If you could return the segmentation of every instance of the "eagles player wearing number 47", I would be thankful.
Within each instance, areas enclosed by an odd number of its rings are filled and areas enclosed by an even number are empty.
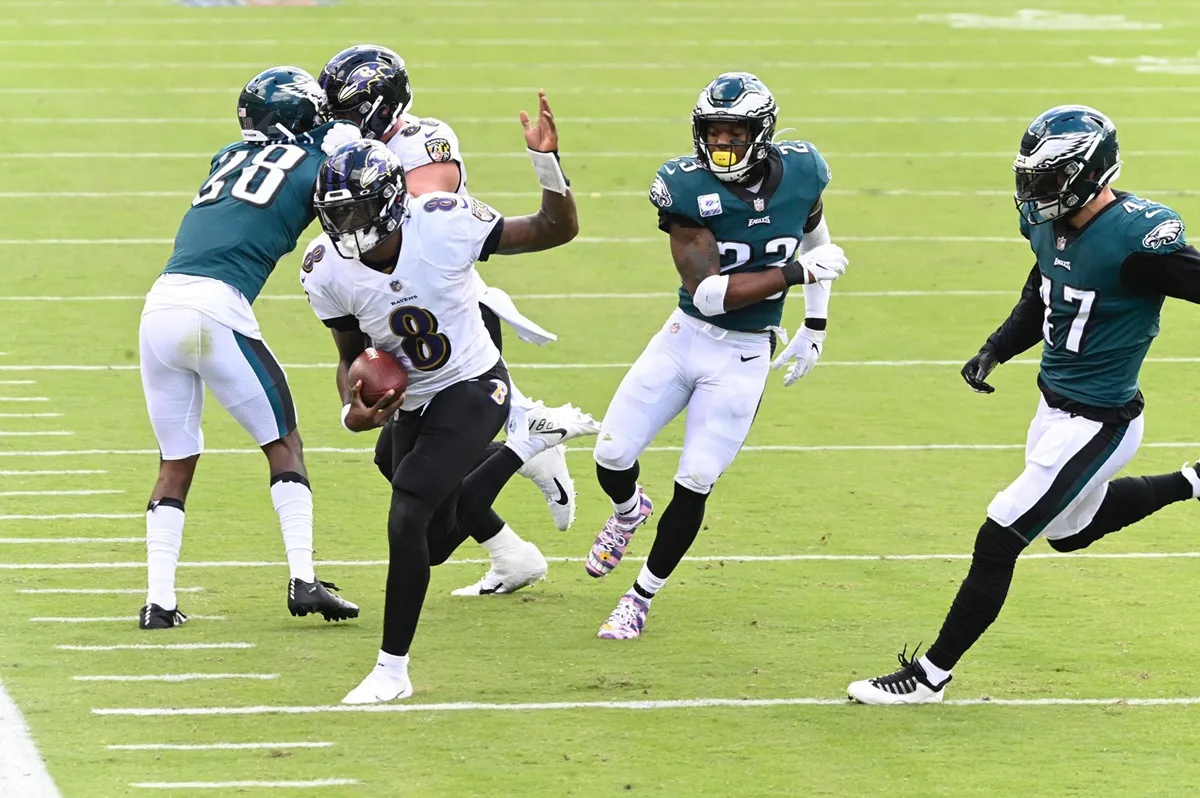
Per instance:
[[[205,386],[261,447],[269,462],[271,498],[279,518],[289,566],[288,609],[294,615],[322,614],[327,621],[358,617],[358,607],[328,592],[335,586],[317,581],[313,566],[313,498],[305,469],[295,409],[284,372],[264,340],[251,307],[280,258],[295,248],[299,236],[314,218],[312,192],[326,135],[340,126],[326,123],[326,97],[311,74],[294,67],[274,67],[253,78],[240,93],[237,110],[243,138],[214,155],[208,175],[180,224],[171,258],[147,296],[140,324],[140,369],[148,411],[160,452],[160,471],[147,511],[148,598],[138,618],[141,629],[169,628],[188,620],[178,609],[173,582],[182,544],[185,502],[203,446],[201,423]]]
[[[1085,106],[1060,106],[1041,114],[1026,130],[1014,165],[1021,234],[1028,239],[1037,260],[1012,313],[961,371],[965,381],[980,394],[994,392],[986,380],[994,368],[1041,342],[1040,401],[1027,435],[1024,472],[993,499],[975,541],[971,565],[936,640],[924,656],[900,654],[900,669],[890,674],[849,684],[849,697],[865,704],[911,704],[941,701],[953,667],[997,617],[1002,609],[1019,554],[1040,534],[1061,553],[1079,550],[1174,503],[1200,497],[1200,476],[1195,465],[1170,474],[1112,479],[1133,457],[1143,436],[1143,400],[1138,384],[1139,369],[1159,328],[1159,315],[1165,296],[1200,304],[1200,253],[1186,243],[1183,222],[1170,207],[1110,188],[1121,167],[1115,126],[1104,114]]]
[[[700,529],[709,492],[745,442],[764,390],[786,296],[791,286],[804,285],[806,323],[773,365],[776,369],[794,360],[784,382],[789,386],[815,366],[825,337],[829,286],[848,265],[841,248],[830,242],[821,196],[830,178],[828,167],[811,143],[796,141],[773,142],[777,111],[774,98],[762,81],[748,73],[725,73],[716,78],[701,93],[691,116],[695,154],[665,162],[651,185],[649,198],[659,214],[659,227],[668,234],[672,256],[681,281],[679,305],[624,378],[610,404],[594,452],[599,483],[612,502],[613,512],[595,541],[585,566],[591,577],[604,577],[619,564],[634,533],[649,517],[654,506],[639,484],[639,457],[661,429],[686,408],[687,426],[672,498],[659,522],[657,534],[641,573],[598,632],[601,639],[639,638],[652,600],[684,556]]]

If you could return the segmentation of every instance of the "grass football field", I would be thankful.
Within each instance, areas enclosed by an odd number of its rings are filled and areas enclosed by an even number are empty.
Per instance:
[[[762,0],[756,3],[612,0],[345,1],[329,6],[187,7],[158,0],[0,2],[0,682],[19,708],[62,796],[299,794],[329,796],[1033,796],[1181,796],[1200,789],[1200,672],[1197,665],[1198,505],[1177,505],[1079,555],[1058,555],[1038,541],[1020,564],[1005,613],[956,671],[945,705],[895,710],[844,704],[847,682],[890,671],[902,645],[932,641],[961,577],[988,500],[1021,470],[1023,435],[1037,403],[1035,352],[996,371],[994,396],[972,394],[957,371],[1010,310],[1032,262],[1011,203],[1011,159],[1028,119],[1056,103],[1094,104],[1116,120],[1127,164],[1118,186],[1170,204],[1191,220],[1200,219],[1200,62],[1193,0],[1042,0],[1043,13],[1019,12],[1032,0]],[[317,502],[318,573],[363,607],[360,620],[340,625],[287,616],[282,548],[262,455],[210,397],[205,429],[209,448],[189,499],[179,602],[194,621],[170,632],[141,633],[132,618],[143,601],[143,511],[158,465],[137,371],[138,313],[213,152],[238,136],[233,112],[240,86],[263,67],[286,62],[317,72],[333,52],[366,39],[394,47],[409,61],[418,114],[447,119],[463,143],[473,192],[508,214],[535,210],[539,195],[515,117],[544,85],[559,119],[563,165],[577,192],[582,230],[577,242],[546,254],[493,259],[480,270],[561,340],[543,349],[508,340],[511,373],[528,395],[602,414],[625,369],[670,311],[678,282],[645,192],[660,162],[691,150],[688,115],[701,87],[723,69],[754,70],[777,95],[781,127],[819,147],[833,169],[825,213],[852,266],[834,288],[829,337],[819,369],[788,390],[775,373],[745,450],[716,487],[700,537],[651,612],[643,639],[626,644],[596,640],[596,630],[640,567],[635,559],[598,584],[581,563],[608,511],[586,446],[570,453],[580,496],[576,527],[557,533],[536,488],[517,478],[501,497],[500,513],[554,560],[547,581],[511,597],[464,599],[448,593],[480,576],[482,551],[470,543],[435,573],[413,653],[414,698],[400,705],[345,712],[337,704],[375,662],[382,613],[388,489],[369,461],[373,438],[340,428],[330,337],[302,299],[295,254],[282,262],[255,308],[266,337],[289,371]],[[1200,316],[1171,301],[1141,380],[1148,400],[1146,442],[1131,472],[1164,473],[1199,455]],[[662,510],[669,498],[683,427],[673,423],[642,458],[643,482]],[[0,709],[5,752],[18,725],[11,710]],[[49,795],[10,781],[3,798]],[[793,330],[804,314],[798,291],[784,320]],[[645,555],[654,531],[637,535],[630,556]]]

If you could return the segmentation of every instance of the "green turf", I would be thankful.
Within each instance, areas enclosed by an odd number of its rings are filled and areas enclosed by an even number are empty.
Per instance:
[[[541,350],[508,340],[513,373],[526,394],[602,413],[625,369],[670,311],[677,280],[644,192],[659,162],[690,149],[687,115],[701,86],[721,69],[753,69],[777,93],[783,127],[824,151],[835,176],[825,203],[835,241],[844,241],[852,266],[836,287],[823,366],[789,390],[775,374],[746,449],[718,485],[693,553],[655,605],[642,641],[610,645],[593,635],[636,571],[636,560],[597,585],[579,564],[607,510],[585,449],[569,455],[579,484],[579,522],[565,535],[554,531],[537,490],[519,481],[502,495],[498,510],[555,562],[545,583],[512,597],[466,601],[447,594],[480,575],[478,563],[436,568],[413,655],[414,703],[544,703],[726,698],[840,698],[848,681],[888,670],[901,645],[931,641],[967,564],[962,559],[737,561],[740,556],[966,554],[989,499],[1019,471],[1024,430],[1038,400],[1029,361],[1000,368],[992,397],[968,392],[956,372],[1012,306],[1032,260],[1009,200],[1011,156],[1026,120],[1056,102],[1094,103],[1116,120],[1127,159],[1121,184],[1197,218],[1194,76],[1091,64],[1091,56],[1194,58],[1197,21],[1188,2],[1053,1],[1057,10],[1164,23],[1160,30],[1035,32],[954,28],[916,16],[962,12],[1006,17],[1029,3],[928,0],[597,2],[346,2],[323,8],[187,8],[156,1],[0,3],[4,69],[0,82],[0,381],[0,397],[48,400],[0,403],[0,470],[100,470],[96,475],[0,475],[0,491],[123,490],[97,496],[0,496],[0,516],[85,513],[134,515],[133,519],[0,520],[0,538],[136,538],[157,465],[136,371],[138,310],[212,154],[237,134],[232,111],[240,85],[263,66],[292,62],[316,72],[331,53],[364,37],[395,47],[409,60],[419,114],[444,117],[459,133],[473,190],[508,214],[533,211],[538,197],[515,119],[544,85],[560,121],[564,167],[578,193],[583,239],[555,252],[489,261],[480,270],[561,340]],[[384,568],[376,564],[321,567],[364,612],[341,627],[285,615],[283,557],[261,460],[241,430],[210,401],[205,438],[216,452],[204,459],[190,499],[183,560],[263,564],[179,569],[184,611],[226,617],[155,635],[130,623],[36,624],[29,617],[132,616],[141,595],[17,594],[43,588],[141,588],[140,542],[0,544],[0,566],[84,564],[87,568],[1,568],[0,679],[21,708],[64,796],[144,795],[140,782],[355,779],[318,793],[331,796],[1186,795],[1200,786],[1196,709],[1182,706],[949,706],[890,712],[849,705],[165,716],[94,715],[92,709],[333,706],[371,667],[379,638]],[[1023,562],[1003,616],[958,669],[949,698],[1186,698],[1200,695],[1194,664],[1196,560],[1065,557]],[[388,491],[370,463],[371,438],[342,431],[332,381],[333,343],[299,296],[298,257],[287,257],[255,307],[265,335],[288,369],[308,448],[309,464],[317,501],[319,559],[382,561]],[[1198,365],[1165,359],[1194,357],[1200,317],[1171,302],[1142,380],[1148,399],[1146,443],[1130,471],[1157,474],[1195,456]],[[1094,548],[1099,553],[1195,552],[1194,506],[1176,506]],[[160,683],[78,682],[73,675],[277,673],[275,680]],[[333,747],[210,751],[111,751],[106,745],[332,741]],[[240,650],[78,652],[56,645],[253,642]],[[664,507],[679,453],[655,449],[642,458],[645,487]],[[875,446],[1005,444],[994,450],[766,450],[761,447]],[[678,448],[683,426],[674,423],[654,445]],[[804,313],[798,297],[784,319],[794,329]],[[645,555],[652,533],[635,538],[630,556]],[[172,795],[254,793],[174,789]]]

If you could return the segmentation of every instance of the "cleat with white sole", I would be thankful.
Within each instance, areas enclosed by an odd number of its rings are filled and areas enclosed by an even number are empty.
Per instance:
[[[938,686],[931,684],[915,653],[910,659],[903,652],[897,656],[902,667],[890,674],[870,679],[852,682],[847,689],[849,698],[861,704],[876,705],[891,705],[937,703],[943,701],[945,687],[953,678],[949,676]]]
[[[543,494],[557,529],[561,531],[567,531],[574,522],[576,511],[576,489],[568,469],[563,445],[556,445],[534,457],[522,466],[517,473],[533,482]]]
[[[342,703],[359,705],[380,703],[407,698],[414,694],[411,681],[406,674],[399,676],[378,665],[361,683],[343,698]]]
[[[479,581],[471,585],[451,591],[453,596],[476,596],[509,594],[534,584],[544,578],[548,570],[547,561],[535,544],[524,541],[510,552],[493,555],[491,567]]]

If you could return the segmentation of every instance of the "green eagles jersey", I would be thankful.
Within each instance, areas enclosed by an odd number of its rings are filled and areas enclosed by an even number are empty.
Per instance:
[[[711,174],[695,156],[676,158],[661,166],[650,188],[650,200],[659,210],[661,228],[665,230],[669,217],[680,217],[711,229],[719,245],[722,274],[759,271],[780,267],[794,257],[811,214],[818,209],[821,194],[830,179],[829,168],[814,146],[802,141],[785,141],[772,145],[767,176],[759,191],[754,194],[735,184],[724,183]],[[679,290],[679,306],[684,312],[728,330],[754,331],[780,325],[786,291],[762,301],[727,313],[706,317],[695,308],[690,293],[682,285]]]
[[[312,199],[318,170],[324,159],[320,144],[331,125],[323,125],[289,143],[264,144],[240,142],[225,147],[213,157],[209,174],[180,224],[172,254],[163,272],[201,276],[220,280],[238,289],[252,304],[280,259],[294,249],[300,236],[314,218]]]
[[[1140,367],[1154,337],[1158,334],[1163,295],[1127,289],[1122,282],[1122,264],[1133,253],[1166,254],[1186,247],[1182,221],[1170,207],[1119,192],[1117,200],[1078,231],[1056,222],[1031,226],[1022,221],[1021,232],[1030,241],[1041,277],[1041,298],[1047,309],[1043,329],[1044,342],[1040,378],[1045,387],[1069,399],[1095,407],[1121,407],[1137,396]]]

